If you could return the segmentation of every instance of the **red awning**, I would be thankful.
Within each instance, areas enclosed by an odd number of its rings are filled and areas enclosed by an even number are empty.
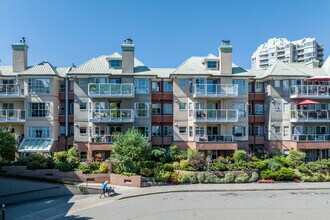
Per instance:
[[[317,75],[316,77],[312,77],[307,79],[307,80],[312,81],[330,81],[330,76],[320,76],[318,77]]]
[[[303,101],[298,103],[298,105],[310,105],[319,104],[319,102],[317,102],[310,100],[305,100]]]

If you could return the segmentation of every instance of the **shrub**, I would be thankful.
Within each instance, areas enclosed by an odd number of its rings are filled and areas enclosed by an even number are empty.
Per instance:
[[[166,160],[167,155],[166,154],[166,149],[162,148],[154,148],[153,150],[152,148],[150,155],[152,160],[164,163]]]
[[[142,168],[140,172],[140,175],[147,177],[149,177],[153,175],[153,171],[151,169],[147,168]]]
[[[200,153],[197,153],[199,152],[190,148],[188,148],[187,152],[187,156],[188,158],[192,156],[194,156]]]
[[[180,173],[178,176],[178,182],[182,184],[183,183],[190,183],[190,180],[187,174],[183,173]]]
[[[233,173],[229,172],[230,173],[226,173],[223,181],[225,182],[223,183],[234,183],[235,181],[235,175]]]
[[[272,158],[273,159],[268,159],[267,165],[268,169],[273,170],[271,171],[275,171],[279,169],[280,167],[281,169],[281,165],[276,159]]]
[[[162,170],[161,170],[155,174],[155,178],[157,182],[168,182],[171,176],[171,172],[166,171]]]
[[[288,165],[293,168],[295,168],[300,165],[304,163],[306,156],[307,155],[303,152],[293,151],[291,151],[289,155],[287,157],[288,161]]]
[[[277,173],[276,171],[268,170],[269,169],[261,171],[260,176],[262,179],[277,179]]]
[[[306,165],[307,168],[313,172],[315,172],[321,170],[323,168],[322,164],[317,161],[315,162],[308,162]]]
[[[240,173],[237,177],[236,176],[235,183],[247,183],[249,180],[249,175],[247,173],[243,173],[241,175]]]
[[[289,163],[288,158],[287,158],[283,156],[275,156],[274,158],[281,166],[288,167],[289,165]]]
[[[169,182],[174,184],[178,184],[179,183],[178,178],[178,174],[176,172],[172,172],[170,176],[170,178]]]
[[[59,171],[67,172],[65,171],[69,171],[71,170],[71,166],[66,162],[61,161],[57,161],[55,164],[55,168],[61,170]]]
[[[180,163],[176,161],[176,162],[173,163],[173,168],[176,170],[180,169]]]
[[[78,170],[83,171],[81,172],[88,174],[86,173],[91,173],[91,171],[89,165],[87,163],[83,162],[84,163],[80,163],[79,167],[78,165]]]
[[[182,159],[183,159],[183,155],[181,150],[175,145],[171,145],[173,146],[170,146],[170,152],[169,152],[171,160],[174,161],[178,161]]]
[[[189,157],[188,158],[188,165],[192,167],[196,170],[201,171],[204,169],[205,164],[205,160],[203,155],[199,153],[194,155],[193,155]]]
[[[248,168],[253,169],[263,170],[267,168],[268,166],[267,160],[259,160],[261,161],[257,161],[251,162],[247,164],[248,166]]]
[[[205,182],[206,183],[218,183],[220,182],[220,178],[214,174],[210,173],[208,173],[207,175],[206,173]]]
[[[283,167],[277,171],[277,180],[291,180],[296,177],[295,171],[289,168],[285,168]]]
[[[259,174],[255,172],[252,172],[251,177],[249,180],[249,182],[256,182],[258,180],[259,176]]]
[[[228,168],[226,168],[226,164],[224,163],[219,159],[218,159],[212,163],[212,165],[211,169],[214,171],[224,171]]]
[[[246,170],[248,165],[246,162],[240,162],[242,163],[237,164],[239,163],[230,164],[226,164],[226,168],[230,171]]]
[[[55,152],[54,155],[55,168],[59,169],[61,171],[69,171],[73,170],[79,166],[80,161],[77,155],[78,150],[77,147],[73,147],[66,151]]]
[[[193,173],[188,173],[187,176],[189,179],[190,183],[195,184],[197,184],[199,181],[197,177],[198,176]]]
[[[104,162],[102,162],[99,167],[98,171],[101,173],[108,173],[109,169],[109,164]]]
[[[302,164],[296,167],[298,171],[302,172],[303,173],[308,173],[309,172],[309,168],[305,165],[307,164]]]
[[[188,160],[181,160],[179,165],[179,169],[182,170],[186,170],[188,166]]]
[[[15,159],[16,143],[16,141],[15,134],[11,132],[11,128],[10,127],[6,128],[4,127],[0,127],[0,165],[6,165],[8,164]]]
[[[199,173],[197,176],[198,182],[200,183],[204,183],[206,178],[206,174],[204,173]]]
[[[306,182],[322,182],[326,181],[326,177],[320,173],[319,172],[315,172],[314,174],[313,172],[311,176],[302,176],[302,179]]]
[[[247,160],[246,151],[242,150],[239,150],[235,151],[235,152],[233,156],[234,162],[237,163],[247,162]]]
[[[23,158],[18,160],[18,162],[27,166],[27,169],[35,170],[36,169],[45,169],[49,168],[50,169],[54,167],[54,164],[52,158],[41,153],[32,153],[32,154],[24,159]]]
[[[163,169],[166,171],[173,172],[174,170],[174,166],[171,164],[167,163],[163,165]]]

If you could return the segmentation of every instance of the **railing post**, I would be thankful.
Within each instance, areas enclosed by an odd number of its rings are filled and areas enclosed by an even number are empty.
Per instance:
[[[1,213],[1,219],[4,220],[5,220],[5,204],[2,204],[2,213],[1,211],[2,215]]]

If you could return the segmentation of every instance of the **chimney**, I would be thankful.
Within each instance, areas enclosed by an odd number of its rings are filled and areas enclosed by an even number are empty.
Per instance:
[[[132,39],[129,38],[125,40],[124,41],[121,47],[122,47],[122,72],[125,73],[133,73],[134,71],[134,51],[135,47]]]
[[[319,68],[320,65],[318,64],[320,63],[319,60],[312,60],[306,63],[305,64],[306,67],[309,68]]]
[[[12,44],[13,56],[13,72],[21,72],[27,69],[27,57],[28,45],[26,45],[24,36],[20,41],[20,43],[14,43]]]
[[[219,47],[220,65],[220,74],[232,74],[232,47],[229,40],[222,40],[221,46]]]

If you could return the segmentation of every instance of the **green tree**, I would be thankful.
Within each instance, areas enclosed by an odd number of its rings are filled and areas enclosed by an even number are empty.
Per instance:
[[[12,132],[11,134],[10,128],[8,128],[0,127],[0,164],[7,164],[14,160],[15,159],[16,143],[15,135]]]
[[[113,152],[112,157],[117,163],[120,168],[121,172],[139,174],[144,161],[148,160],[150,150],[150,146],[148,142],[141,133],[133,129],[129,129],[125,134],[119,134],[115,136],[115,141],[113,147]]]

